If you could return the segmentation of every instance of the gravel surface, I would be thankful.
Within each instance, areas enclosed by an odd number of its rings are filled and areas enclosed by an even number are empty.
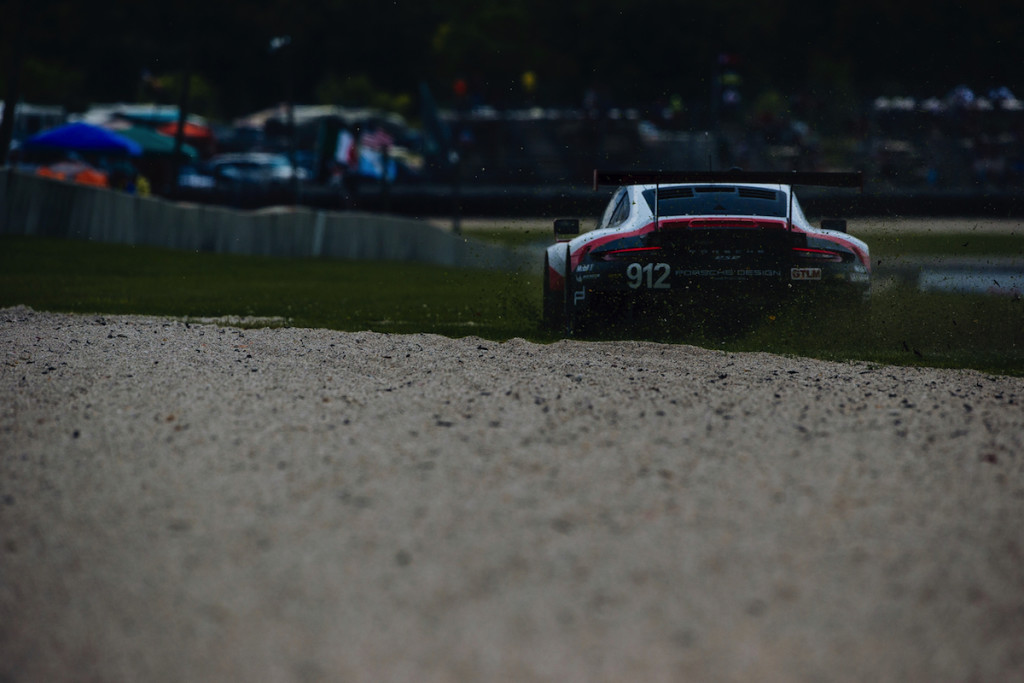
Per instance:
[[[0,311],[0,681],[1003,681],[1024,680],[1024,380],[972,372],[838,363],[649,343],[525,342],[295,329],[241,329],[155,318],[57,315],[17,308]]]

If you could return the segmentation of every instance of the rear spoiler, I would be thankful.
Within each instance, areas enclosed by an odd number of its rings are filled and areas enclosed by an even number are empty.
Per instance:
[[[594,190],[603,185],[671,184],[676,183],[740,183],[794,185],[858,188],[863,191],[863,172],[752,172],[735,170],[722,172],[714,171],[603,171],[594,169]]]

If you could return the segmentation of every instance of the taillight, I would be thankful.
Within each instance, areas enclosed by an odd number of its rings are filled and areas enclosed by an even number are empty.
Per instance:
[[[662,248],[658,246],[650,246],[646,247],[639,247],[615,249],[605,251],[593,254],[604,260],[623,260],[643,255],[647,253],[660,251]]]
[[[813,248],[793,247],[794,254],[798,259],[815,262],[841,262],[843,259],[842,254],[834,251]]]

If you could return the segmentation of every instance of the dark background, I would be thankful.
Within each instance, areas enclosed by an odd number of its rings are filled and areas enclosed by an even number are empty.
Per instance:
[[[579,106],[588,90],[615,106],[655,107],[675,99],[683,104],[691,125],[702,125],[723,54],[739,77],[744,106],[752,107],[774,92],[796,99],[817,128],[849,125],[848,110],[878,95],[944,96],[960,83],[982,93],[999,86],[1021,90],[1024,22],[1019,3],[1000,0],[951,1],[842,0],[823,4],[786,0],[761,3],[731,0],[713,2],[576,0],[461,0],[352,2],[347,0],[254,0],[244,3],[191,0],[143,2],[137,0],[3,0],[0,4],[4,93],[14,47],[23,39],[22,101],[82,110],[91,102],[176,101],[182,73],[193,73],[191,110],[222,121],[285,100],[289,86],[296,102],[389,106],[415,118],[419,83],[428,83],[442,107],[455,104],[454,82],[464,78],[474,102],[496,106]],[[272,36],[291,35],[290,55],[268,50]],[[533,89],[523,84],[526,71],[535,74]]]

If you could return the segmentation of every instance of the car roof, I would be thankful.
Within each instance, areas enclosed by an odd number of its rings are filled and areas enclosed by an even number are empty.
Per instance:
[[[215,156],[210,159],[209,163],[215,165],[229,163],[258,163],[279,162],[288,158],[285,155],[277,153],[261,152],[249,152],[247,153],[227,153]]]

